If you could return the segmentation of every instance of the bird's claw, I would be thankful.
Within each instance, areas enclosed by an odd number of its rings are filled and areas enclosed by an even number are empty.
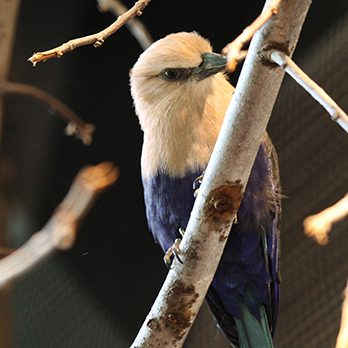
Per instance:
[[[199,190],[200,187],[205,173],[205,171],[203,171],[203,173],[195,179],[193,183],[194,195],[195,199],[197,197]]]
[[[170,269],[172,264],[172,256],[174,256],[182,265],[183,263],[183,262],[179,255],[180,253],[180,246],[181,240],[180,238],[176,238],[174,243],[167,251],[164,257],[164,261],[167,267]],[[181,232],[179,228],[180,234]]]
[[[181,236],[183,237],[185,232],[185,229],[183,227],[179,227],[178,230]]]

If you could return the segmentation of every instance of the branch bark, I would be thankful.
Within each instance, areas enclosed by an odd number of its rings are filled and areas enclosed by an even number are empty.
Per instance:
[[[271,61],[279,65],[286,72],[300,85],[316,100],[325,108],[330,115],[333,121],[337,122],[348,134],[348,116],[324,90],[315,82],[299,68],[291,58],[282,52],[275,50],[271,50],[267,55]]]
[[[55,210],[54,214],[42,230],[36,233],[21,247],[12,252],[10,255],[0,260],[0,288],[22,275],[26,273],[43,260],[56,249],[65,250],[71,247],[75,240],[77,229],[97,196],[101,192],[117,180],[118,172],[111,163],[105,162],[98,165],[86,167],[79,172],[70,189],[67,195],[60,205]]]
[[[318,244],[324,245],[328,243],[328,235],[331,231],[333,224],[343,219],[348,216],[348,192],[343,198],[333,205],[318,213],[314,215],[308,216],[304,221],[304,230],[306,235],[315,239]]]
[[[115,22],[108,27],[101,31],[97,33],[79,38],[73,39],[55,48],[46,51],[34,53],[28,60],[35,66],[38,62],[45,61],[52,58],[58,58],[62,57],[65,53],[73,51],[76,48],[81,46],[93,44],[96,49],[101,46],[107,38],[116,32],[132,18],[136,16],[140,16],[145,7],[149,4],[151,0],[140,0],[135,3],[135,5],[125,13],[117,18]]]
[[[214,275],[245,187],[258,149],[265,130],[284,75],[283,71],[263,62],[260,58],[260,54],[265,48],[273,45],[284,48],[291,55],[296,45],[311,0],[282,0],[279,4],[278,15],[272,17],[253,38],[233,97],[226,114],[212,157],[209,163],[184,236],[180,246],[183,265],[175,261],[152,308],[131,347],[135,348],[146,347],[181,347],[205,296]],[[265,3],[265,9],[273,2],[269,0]]]

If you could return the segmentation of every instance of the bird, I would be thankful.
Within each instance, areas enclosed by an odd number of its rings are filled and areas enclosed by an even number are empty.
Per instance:
[[[196,189],[210,158],[220,130],[227,107],[234,93],[234,87],[229,83],[226,71],[226,57],[214,52],[209,41],[196,32],[180,32],[167,35],[153,43],[148,49],[142,52],[130,71],[130,89],[136,114],[143,132],[143,143],[141,157],[141,172],[147,221],[155,241],[166,253],[186,228],[195,199]],[[279,304],[279,290],[280,278],[279,269],[280,235],[279,225],[281,208],[280,201],[280,185],[277,155],[268,135],[265,131],[256,156],[236,219],[232,226],[222,257],[206,296],[206,300],[219,327],[227,337],[232,347],[253,348],[264,348],[273,347],[272,338],[275,329]]]

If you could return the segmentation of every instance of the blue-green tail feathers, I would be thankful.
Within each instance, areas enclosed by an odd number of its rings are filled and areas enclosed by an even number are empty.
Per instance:
[[[260,321],[250,313],[246,306],[242,305],[242,315],[241,319],[235,319],[236,326],[239,338],[239,348],[273,348],[273,343],[266,313],[264,306],[260,306]]]
[[[231,343],[232,347],[237,348],[273,348],[272,334],[270,330],[269,322],[264,305],[261,305],[258,310],[257,316],[247,308],[254,307],[255,301],[248,291],[244,293],[241,305],[241,313],[238,319],[226,313],[223,309],[223,307],[216,294],[212,288],[210,288],[207,295],[206,299],[213,313],[218,325],[225,334]]]

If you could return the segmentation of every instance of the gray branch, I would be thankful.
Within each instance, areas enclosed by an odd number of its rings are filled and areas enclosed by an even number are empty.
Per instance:
[[[322,88],[300,69],[290,57],[282,52],[277,50],[273,50],[268,53],[270,60],[277,64],[287,73],[300,85],[316,100],[325,108],[330,115],[333,121],[337,122],[348,134],[348,116],[336,103]]]
[[[181,347],[203,301],[214,275],[244,191],[258,149],[265,130],[284,75],[283,71],[263,62],[260,55],[264,48],[272,46],[281,47],[291,54],[295,47],[311,1],[307,0],[280,1],[278,14],[274,16],[257,32],[252,41],[234,95],[226,113],[225,119],[191,214],[187,228],[180,247],[183,264],[174,261],[173,267],[170,271],[150,312],[132,345],[132,348],[169,347]],[[274,2],[267,0],[265,6],[269,6]]]

